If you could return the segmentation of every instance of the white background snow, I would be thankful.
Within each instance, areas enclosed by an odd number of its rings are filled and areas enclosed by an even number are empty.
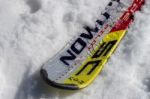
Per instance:
[[[68,41],[75,35],[80,32],[81,28],[86,24],[93,25],[95,21],[98,17],[101,11],[103,11],[105,7],[110,0],[0,0],[0,99],[150,99],[150,1],[146,0],[146,4],[141,11],[136,14],[135,21],[123,41],[120,45],[117,50],[109,61],[105,66],[104,70],[90,86],[82,90],[76,91],[66,91],[53,88],[46,85],[39,76],[39,72],[41,65],[58,52],[62,48],[63,48]]]

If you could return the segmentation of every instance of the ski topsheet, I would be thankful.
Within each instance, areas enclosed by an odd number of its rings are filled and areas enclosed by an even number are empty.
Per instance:
[[[132,22],[134,17],[134,13],[139,10],[140,10],[143,4],[144,4],[144,0],[111,0],[98,20],[96,20],[95,24],[96,24],[94,29],[93,29],[89,27],[84,27],[84,32],[83,32],[71,43],[69,42],[64,49],[60,51],[57,55],[44,64],[41,70],[41,75],[48,84],[55,87],[66,89],[80,89],[85,87],[89,85],[96,77],[100,72],[102,69],[104,65],[115,50],[123,38],[127,31],[127,29]]]

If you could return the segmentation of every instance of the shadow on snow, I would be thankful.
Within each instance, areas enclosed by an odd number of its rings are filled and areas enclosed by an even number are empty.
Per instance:
[[[14,99],[39,99],[43,98],[41,99],[46,98],[51,99],[51,98],[53,99],[57,97],[57,99],[59,99],[60,96],[61,98],[61,99],[66,97],[76,92],[77,91],[71,91],[56,89],[48,85],[44,82],[40,76],[40,75],[39,71],[38,71],[32,75],[31,76],[29,75],[30,69],[29,67],[26,72],[25,72],[21,83],[17,91]]]

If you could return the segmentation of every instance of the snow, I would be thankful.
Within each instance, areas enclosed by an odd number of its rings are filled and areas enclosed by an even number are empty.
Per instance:
[[[88,87],[82,90],[78,91],[66,91],[53,88],[45,84],[39,75],[39,71],[42,64],[46,62],[49,58],[53,57],[58,51],[64,47],[67,42],[73,38],[73,36],[77,35],[85,24],[93,25],[95,20],[110,0],[0,0],[0,99],[150,99],[150,57],[149,59],[150,51],[150,33],[149,35],[150,27],[150,1],[146,0],[146,4],[141,11],[136,14],[135,21],[129,31],[127,35],[105,67],[103,71],[92,84]]]

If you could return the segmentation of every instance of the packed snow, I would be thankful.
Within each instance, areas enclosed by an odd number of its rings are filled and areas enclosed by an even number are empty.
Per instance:
[[[86,88],[82,90],[74,91],[67,91],[53,88],[47,85],[41,78],[39,74],[39,70],[44,63],[58,52],[76,35],[77,35],[85,24],[88,25],[94,25],[95,20],[99,17],[99,15],[104,9],[107,4],[110,0],[0,0],[0,99],[150,99],[150,57],[149,59],[150,51],[150,1],[146,0],[146,5],[142,8],[141,12],[136,13],[135,20],[130,29],[128,33],[118,48],[109,61],[105,66],[102,72],[91,85]]]

